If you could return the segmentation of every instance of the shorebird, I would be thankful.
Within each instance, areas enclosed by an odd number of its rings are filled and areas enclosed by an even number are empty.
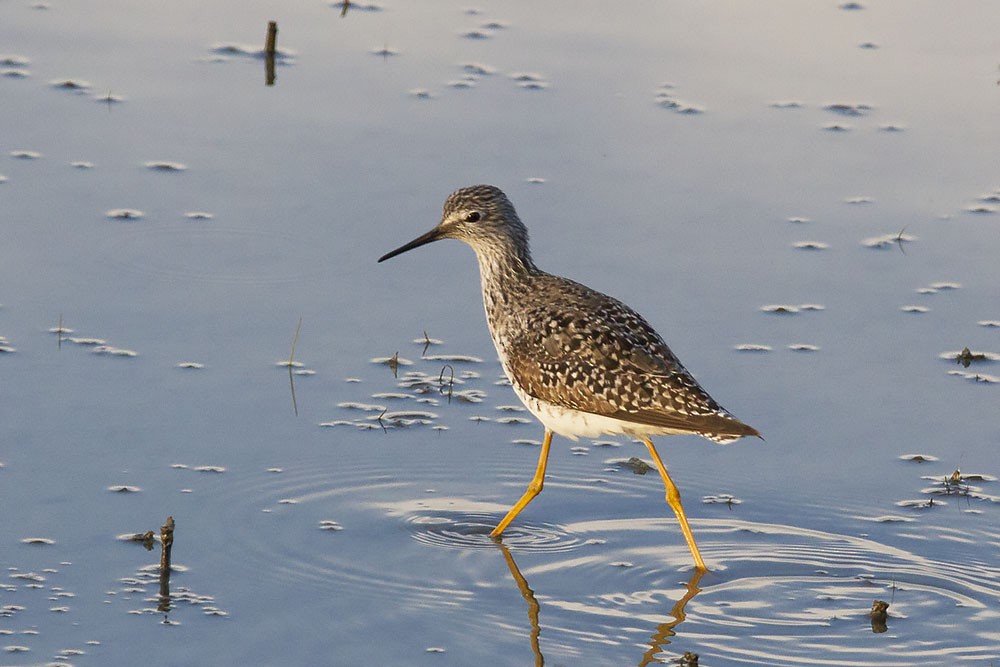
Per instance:
[[[682,506],[680,495],[650,438],[655,435],[696,434],[722,444],[747,436],[760,436],[757,430],[728,413],[700,386],[647,321],[622,302],[569,279],[538,270],[531,257],[527,230],[506,195],[495,186],[477,185],[456,190],[445,200],[441,222],[428,232],[381,257],[379,262],[434,241],[449,238],[461,240],[473,248],[478,261],[487,323],[502,366],[517,396],[545,428],[539,461],[527,490],[491,533],[496,539],[542,489],[553,433],[570,438],[623,434],[644,442],[663,481],[668,503],[674,512],[698,570],[706,570]]]

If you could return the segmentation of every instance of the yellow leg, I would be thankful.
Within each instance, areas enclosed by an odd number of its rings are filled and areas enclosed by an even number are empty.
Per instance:
[[[518,502],[510,509],[506,515],[490,534],[491,537],[498,537],[521,511],[540,493],[543,487],[546,467],[553,431],[546,430],[543,441],[540,456],[534,476],[527,489]]]
[[[695,561],[696,568],[701,571],[708,570],[697,547],[682,505],[679,491],[672,481],[651,440],[647,437],[643,439],[662,478],[666,491],[666,499],[676,515],[685,539]]]

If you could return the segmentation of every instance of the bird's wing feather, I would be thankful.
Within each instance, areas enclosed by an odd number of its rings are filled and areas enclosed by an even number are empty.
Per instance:
[[[721,442],[759,433],[729,414],[704,391],[651,326],[633,310],[624,304],[576,283],[569,289],[562,283],[553,293],[558,299],[540,298],[514,322],[505,322],[510,348],[519,351],[506,361],[513,380],[530,395],[546,402],[586,412],[670,430],[698,433]]]

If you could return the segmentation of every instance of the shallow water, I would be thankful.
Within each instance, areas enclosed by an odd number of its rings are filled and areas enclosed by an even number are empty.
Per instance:
[[[701,665],[927,665],[1000,662],[1000,428],[995,416],[1000,380],[1000,250],[995,3],[969,1],[952,7],[768,3],[738,8],[685,3],[540,7],[530,3],[353,6],[245,4],[0,4],[0,476],[0,645],[3,664],[134,664],[137,647],[156,664],[304,662],[322,656],[331,664],[650,664],[697,652]],[[472,252],[443,242],[376,266],[375,258],[433,226],[451,189],[491,181],[507,191],[531,230],[537,263],[621,298],[646,315],[712,395],[767,438],[720,447],[695,438],[659,439],[660,450],[679,486],[710,573],[697,579],[656,475],[635,475],[624,462],[646,450],[627,439],[554,443],[546,488],[496,545],[486,536],[530,479],[542,433],[505,384],[483,321]],[[169,613],[158,611],[157,554],[120,536],[157,529],[170,514],[177,520]],[[259,49],[268,19],[279,22],[277,82],[266,88]],[[868,612],[876,598],[890,603],[886,631],[875,633]],[[291,380],[286,364],[300,317]]]

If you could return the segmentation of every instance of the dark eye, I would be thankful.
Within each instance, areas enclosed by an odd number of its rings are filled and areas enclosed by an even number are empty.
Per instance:
[[[482,215],[477,211],[472,211],[467,213],[465,217],[465,221],[474,223],[480,221]]]

